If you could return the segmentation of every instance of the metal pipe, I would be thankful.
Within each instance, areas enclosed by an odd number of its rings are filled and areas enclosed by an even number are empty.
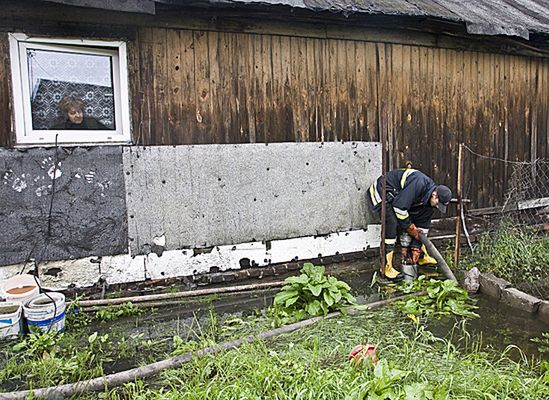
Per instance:
[[[279,287],[284,285],[285,281],[277,281],[272,282],[244,285],[216,288],[195,290],[172,293],[166,293],[150,295],[126,297],[110,299],[96,300],[84,300],[78,302],[78,306],[85,307],[107,305],[115,305],[130,302],[134,303],[188,297],[192,297],[205,295],[229,293],[262,289]]]

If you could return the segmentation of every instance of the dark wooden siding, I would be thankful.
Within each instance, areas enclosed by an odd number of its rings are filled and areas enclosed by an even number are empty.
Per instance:
[[[11,111],[10,88],[11,74],[9,60],[9,48],[7,34],[0,32],[0,146],[8,147],[12,144],[11,139],[11,132],[12,128],[11,125],[12,118]]]
[[[141,30],[138,38],[140,75],[145,106],[134,107],[135,137],[142,144],[227,143],[299,141],[379,140],[381,110],[386,108],[391,167],[403,166],[406,160],[412,160],[416,167],[453,186],[456,174],[456,153],[459,142],[464,142],[477,153],[491,157],[513,160],[526,160],[547,156],[549,60],[541,58],[364,41],[294,37],[290,36],[147,28]],[[473,198],[475,207],[493,206],[501,199],[505,186],[506,169],[503,163],[469,154],[466,158],[465,177],[467,195]]]
[[[382,36],[358,35],[356,27],[347,31],[340,29],[329,39],[314,31],[309,38],[302,28],[298,34],[225,32],[213,30],[140,27],[134,40],[129,40],[129,54],[133,140],[135,144],[149,145],[305,141],[364,141],[379,140],[380,126],[386,126],[388,131],[390,167],[402,166],[407,159],[438,180],[455,187],[457,148],[459,142],[465,142],[473,151],[490,157],[520,160],[548,157],[548,103],[549,59],[545,58],[434,47],[433,40],[424,45],[402,44],[413,40],[393,34],[390,44],[381,40]],[[466,195],[472,199],[474,208],[494,205],[501,201],[508,172],[504,163],[466,154],[465,178]],[[12,145],[7,38],[2,33],[0,47],[0,145]]]
[[[334,40],[285,36],[168,29],[142,29],[138,37],[140,77],[143,99],[156,99],[143,107],[134,107],[135,133],[136,140],[143,144],[225,143],[300,141],[376,140],[377,136],[377,86],[376,44],[362,41]]]

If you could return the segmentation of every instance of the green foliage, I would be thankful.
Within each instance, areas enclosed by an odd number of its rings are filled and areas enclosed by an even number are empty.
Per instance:
[[[526,227],[519,227],[506,223],[499,227],[496,231],[484,234],[475,247],[474,255],[468,257],[465,262],[472,267],[477,267],[482,271],[491,272],[500,277],[515,283],[522,282],[533,283],[547,277],[547,269],[549,265],[549,237],[540,235]]]
[[[46,386],[98,376],[103,373],[102,364],[112,360],[106,355],[110,351],[109,334],[99,336],[96,332],[88,337],[86,343],[77,342],[74,337],[68,337],[64,334],[59,334],[40,332],[35,334],[31,334],[12,349],[19,354],[7,363],[0,372],[0,381],[7,380],[20,380],[24,382],[31,382],[38,386]]]
[[[148,383],[139,382],[107,392],[101,397],[106,400],[136,399],[181,400],[246,399],[287,400],[304,399],[327,400],[337,399],[358,400],[388,399],[409,400],[442,400],[450,399],[473,400],[483,399],[512,400],[536,400],[548,398],[549,388],[544,382],[537,365],[524,360],[516,363],[503,354],[489,353],[472,346],[469,352],[455,346],[448,340],[436,337],[407,323],[403,317],[393,309],[384,309],[375,312],[321,321],[314,325],[269,341],[258,340],[235,349],[193,359],[179,368],[165,371],[159,379]],[[347,354],[358,343],[378,343],[380,360],[375,367],[357,368],[347,360]]]
[[[116,305],[110,306],[102,310],[96,311],[96,318],[102,321],[111,321],[122,317],[133,316],[137,316],[143,313],[142,309],[134,305],[130,302],[127,302],[120,305]]]
[[[456,315],[466,317],[478,317],[478,315],[471,310],[477,308],[471,304],[471,300],[467,292],[458,286],[456,282],[449,280],[442,281],[433,279],[428,281],[421,275],[410,287],[413,291],[424,290],[428,294],[420,296],[414,296],[405,300],[395,302],[395,306],[404,313],[409,315],[431,317],[438,318],[438,319],[452,315]]]
[[[81,311],[79,305],[80,297],[78,297],[69,303],[66,309],[66,330],[77,330],[88,325],[92,319],[87,313]]]
[[[549,353],[549,332],[544,332],[540,338],[535,338],[531,339],[531,341],[538,344],[538,351],[541,353]]]
[[[286,284],[274,298],[275,315],[281,316],[282,319],[291,320],[299,320],[309,316],[316,316],[325,315],[332,311],[341,309],[345,305],[355,304],[357,300],[349,293],[350,288],[346,283],[331,276],[325,276],[325,266],[316,266],[311,263],[305,263],[301,271],[301,275],[290,277],[285,280]]]
[[[24,352],[32,357],[36,356],[41,357],[55,353],[58,341],[63,337],[62,333],[58,334],[54,332],[37,331],[36,333],[30,333],[25,339],[13,346],[13,350],[19,352]]]

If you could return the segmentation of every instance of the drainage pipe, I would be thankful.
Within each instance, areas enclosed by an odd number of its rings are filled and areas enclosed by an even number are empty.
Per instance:
[[[280,327],[269,331],[213,346],[194,352],[190,352],[164,360],[140,367],[100,377],[78,382],[50,387],[14,392],[0,393],[0,399],[10,400],[19,399],[23,400],[31,396],[38,398],[52,399],[67,398],[88,392],[101,391],[128,383],[139,379],[143,379],[157,374],[165,369],[176,368],[190,361],[194,358],[198,358],[208,354],[214,354],[222,351],[236,348],[245,343],[252,343],[258,339],[265,340],[312,325],[322,320],[338,317],[342,314],[338,310],[323,317],[316,317]],[[421,293],[414,293],[355,307],[357,310],[371,310],[411,296],[416,296]]]
[[[432,255],[436,260],[446,278],[458,282],[453,273],[444,259],[440,253],[433,244],[427,237],[425,234],[421,233],[419,235],[420,241],[424,244],[429,255]]]
[[[109,299],[93,300],[85,300],[77,302],[79,307],[86,307],[110,305],[117,305],[129,302],[136,303],[187,297],[191,297],[215,294],[219,294],[235,292],[248,291],[262,289],[280,287],[284,285],[285,281],[277,281],[272,282],[244,285],[234,286],[215,288],[194,290],[172,293],[165,293],[149,295],[126,297]]]

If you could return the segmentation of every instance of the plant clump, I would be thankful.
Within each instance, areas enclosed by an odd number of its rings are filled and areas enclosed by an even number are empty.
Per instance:
[[[290,277],[285,280],[286,284],[274,298],[273,306],[275,319],[276,324],[285,323],[310,317],[325,315],[332,311],[340,310],[344,307],[349,305],[356,304],[356,300],[350,293],[350,286],[346,283],[334,277],[325,275],[325,266],[316,266],[311,263],[305,263],[299,276],[294,276]]]
[[[446,280],[442,281],[434,279],[426,280],[425,276],[421,276],[405,290],[409,292],[416,292],[423,290],[426,294],[417,296],[413,296],[401,301],[395,302],[395,306],[404,313],[416,317],[431,317],[439,319],[453,315],[474,318],[479,316],[472,311],[477,307],[472,304],[472,300],[466,290],[459,287],[455,281],[451,280]]]

